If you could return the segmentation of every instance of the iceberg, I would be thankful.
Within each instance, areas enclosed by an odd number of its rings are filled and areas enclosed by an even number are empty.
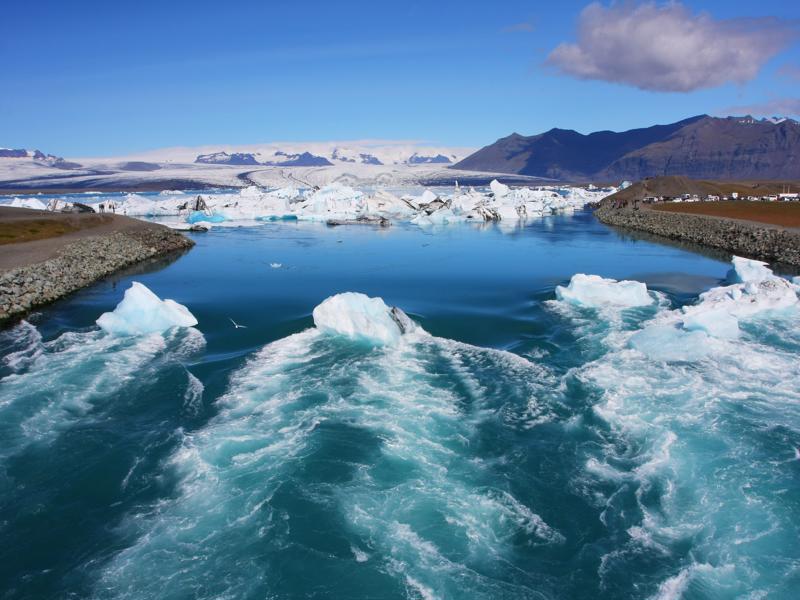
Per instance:
[[[311,193],[308,197],[299,207],[298,218],[312,219],[344,218],[342,219],[356,218],[365,211],[365,197],[364,193],[347,186],[337,183],[333,183]]]
[[[501,198],[507,196],[510,192],[510,188],[506,185],[499,182],[499,181],[495,179],[490,182],[490,188],[492,192],[496,198]]]
[[[568,286],[557,286],[555,291],[558,299],[578,305],[596,308],[609,306],[623,308],[644,306],[652,304],[654,300],[649,294],[645,284],[637,281],[617,281],[613,279],[608,279],[595,275],[577,274],[572,277]]]
[[[211,223],[221,223],[225,221],[226,217],[220,213],[212,212],[212,214],[208,214],[203,211],[194,211],[185,218],[186,222],[190,224]]]
[[[152,200],[136,194],[128,194],[120,201],[116,201],[115,213],[136,217],[154,217],[177,216],[180,214],[179,201],[175,198],[163,198],[159,200]]]
[[[42,202],[35,198],[14,198],[10,204],[11,207],[25,208],[29,209],[42,210],[46,210],[47,206]]]
[[[329,297],[313,310],[313,317],[316,328],[325,333],[336,335],[376,345],[390,345],[400,340],[401,335],[419,330],[418,326],[399,308],[387,306],[381,298],[371,298],[362,293],[346,292]]]
[[[191,327],[197,324],[197,320],[186,307],[170,299],[162,300],[143,284],[134,281],[125,292],[123,299],[112,312],[106,312],[99,317],[96,322],[99,327],[111,335],[128,336],[162,332],[174,327]]]
[[[733,268],[729,276],[734,281],[738,283],[745,283],[752,282],[757,283],[773,277],[773,274],[765,262],[733,256],[732,261]]]
[[[800,305],[794,285],[785,279],[775,276],[764,262],[733,257],[731,276],[739,279],[738,283],[713,288],[701,294],[697,303],[661,315],[656,322],[631,338],[631,345],[657,360],[691,360],[704,356],[709,351],[708,344],[712,339],[735,340],[741,335],[740,320],[769,311],[796,309]]]
[[[430,190],[426,189],[420,197],[416,203],[420,206],[429,204],[437,199],[439,197],[435,193]]]

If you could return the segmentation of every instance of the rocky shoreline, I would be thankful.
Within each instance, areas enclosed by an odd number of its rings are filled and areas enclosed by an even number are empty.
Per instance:
[[[602,223],[646,232],[671,239],[691,242],[735,254],[768,262],[800,267],[800,230],[753,222],[710,216],[653,210],[644,205],[637,208],[617,208],[605,203],[595,210],[595,214]]]
[[[0,325],[16,317],[21,317],[35,307],[52,302],[93,283],[123,268],[191,248],[195,243],[186,237],[165,227],[155,225],[128,231],[120,231],[78,239],[65,245],[52,258],[0,272]]]

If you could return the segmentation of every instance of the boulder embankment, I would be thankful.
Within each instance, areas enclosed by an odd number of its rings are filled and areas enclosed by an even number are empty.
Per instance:
[[[686,241],[747,257],[770,262],[800,267],[800,229],[751,221],[714,216],[657,210],[645,204],[635,206],[617,207],[607,199],[594,211],[597,218],[605,224],[642,231],[675,240]]]
[[[166,227],[117,215],[76,215],[0,207],[0,324],[21,316],[37,306],[52,302],[124,268],[160,258],[170,254],[191,248],[194,244],[192,240]]]

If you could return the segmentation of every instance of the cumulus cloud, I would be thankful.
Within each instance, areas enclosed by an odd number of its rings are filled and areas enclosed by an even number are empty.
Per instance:
[[[664,5],[624,3],[608,6],[593,2],[579,15],[577,43],[561,43],[548,55],[547,63],[562,72],[581,79],[593,79],[631,85],[645,90],[675,92],[687,92],[703,88],[716,87],[729,82],[744,83],[754,78],[766,61],[782,50],[797,37],[797,29],[775,18],[716,20],[706,13],[693,14],[679,2]]]
[[[755,104],[729,107],[723,111],[724,114],[731,115],[747,115],[771,117],[774,116],[800,116],[800,98],[781,98]]]

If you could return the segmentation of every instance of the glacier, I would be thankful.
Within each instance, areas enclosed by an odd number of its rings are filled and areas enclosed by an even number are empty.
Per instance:
[[[130,336],[162,332],[174,327],[192,327],[199,322],[186,307],[170,299],[163,300],[141,283],[133,282],[125,292],[123,299],[112,312],[106,312],[99,317],[96,322],[101,329],[110,334],[121,336]]]

